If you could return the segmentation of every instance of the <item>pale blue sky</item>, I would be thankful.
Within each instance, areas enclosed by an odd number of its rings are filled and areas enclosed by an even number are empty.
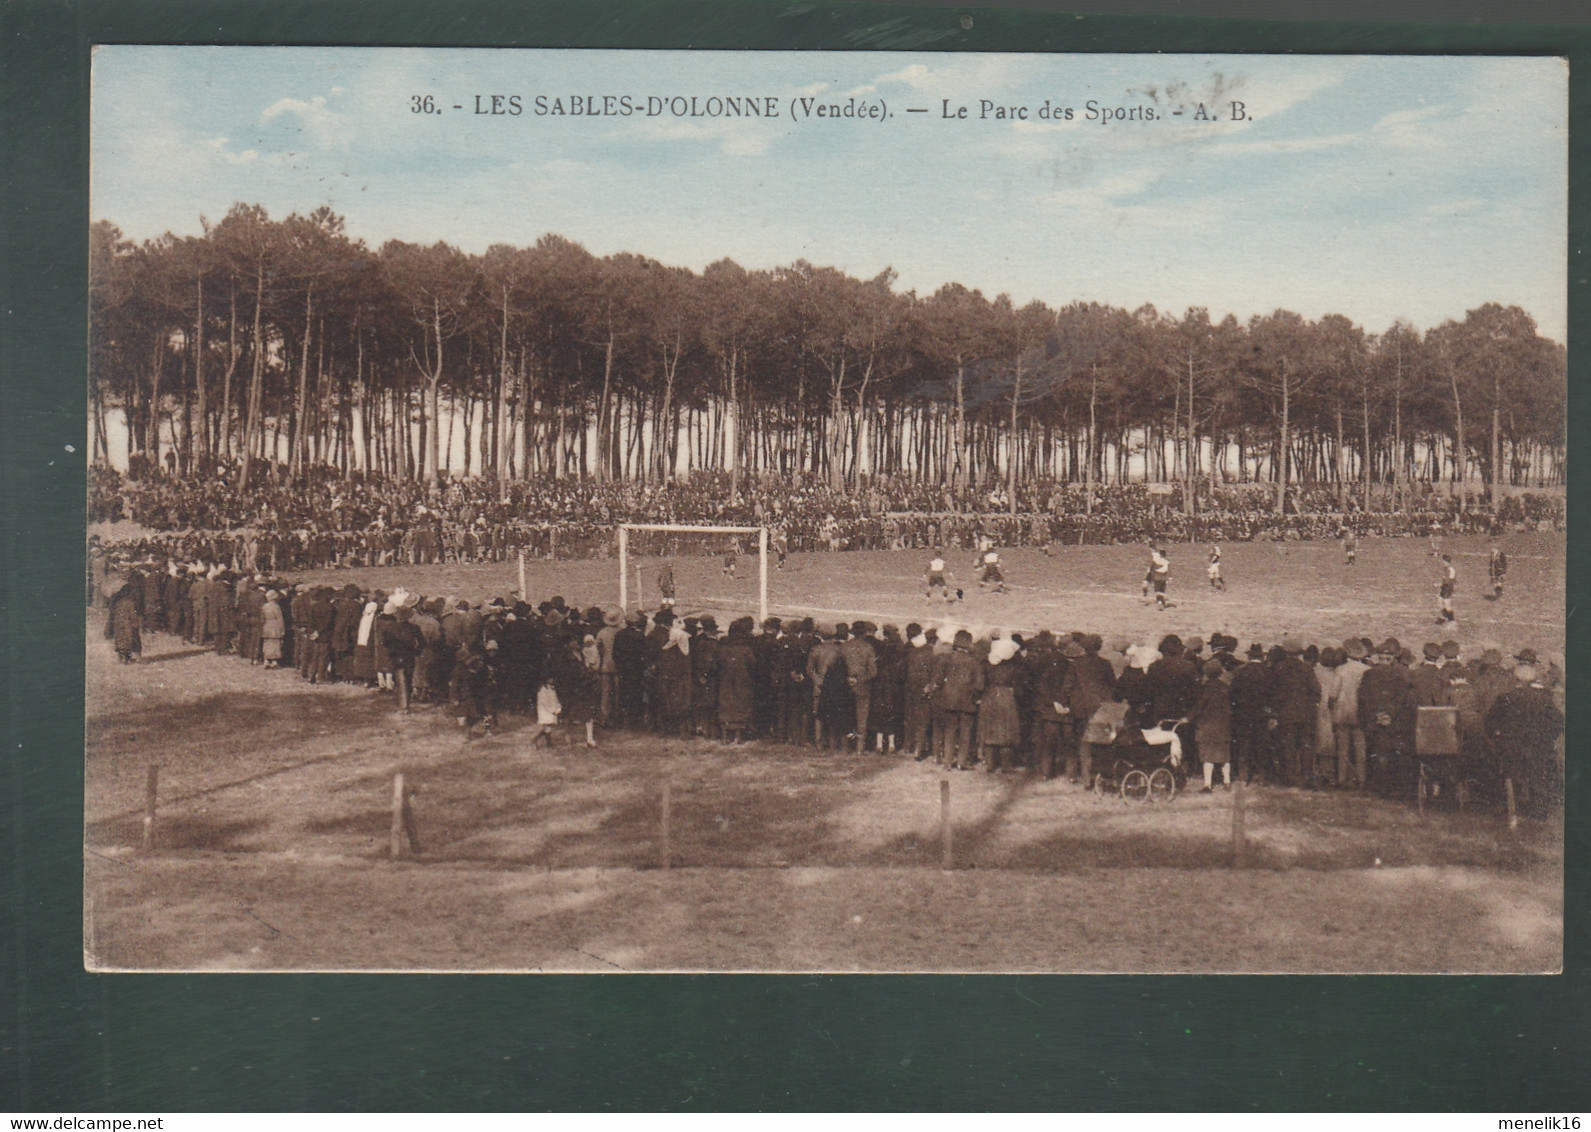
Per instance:
[[[260,202],[276,218],[330,204],[366,242],[445,240],[471,252],[558,232],[600,255],[626,250],[697,269],[726,256],[754,269],[806,259],[867,278],[892,265],[902,286],[926,295],[946,281],[1056,304],[1082,299],[1180,312],[1192,304],[1243,317],[1284,306],[1312,318],[1339,312],[1378,332],[1401,316],[1423,329],[1489,300],[1525,307],[1547,335],[1563,341],[1566,316],[1567,64],[1551,58],[698,53],[113,46],[97,49],[94,62],[92,217],[112,220],[134,239],[199,232],[201,214],[218,220],[234,201]],[[781,116],[770,120],[535,116],[535,96],[602,94],[777,97]],[[841,101],[853,96],[887,105],[887,122],[793,120],[796,97]],[[1014,106],[1071,105],[1073,122],[977,120],[980,98]],[[1104,125],[1084,118],[1088,99],[1109,106],[1188,107],[1184,116]],[[474,95],[520,95],[519,117],[474,116]],[[415,94],[433,94],[445,113],[412,114]],[[967,121],[944,121],[940,100],[970,107]],[[1230,122],[1231,99],[1241,100],[1254,121]],[[1193,121],[1199,101],[1220,120]]]

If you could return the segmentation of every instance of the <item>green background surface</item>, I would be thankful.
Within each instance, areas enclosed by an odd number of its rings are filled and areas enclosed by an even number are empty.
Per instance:
[[[0,682],[6,705],[0,856],[0,1110],[128,1113],[194,1110],[633,1109],[1464,1109],[1559,1113],[1587,1107],[1591,1076],[1587,887],[1586,742],[1577,732],[1588,669],[1585,639],[1570,633],[1566,974],[1555,978],[885,977],[86,976],[81,966],[82,614],[89,57],[93,42],[131,42],[1066,51],[1195,51],[1565,54],[1571,58],[1570,391],[1570,614],[1586,596],[1584,430],[1588,388],[1578,350],[1588,325],[1583,250],[1591,34],[1582,28],[1461,24],[1273,22],[902,6],[681,3],[512,4],[499,0],[245,3],[0,1],[0,503]],[[1387,1],[1386,14],[1430,9]]]

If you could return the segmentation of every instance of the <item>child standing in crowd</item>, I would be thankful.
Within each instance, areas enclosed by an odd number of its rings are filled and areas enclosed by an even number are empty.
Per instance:
[[[528,748],[533,749],[540,745],[553,746],[553,732],[559,724],[563,710],[563,706],[551,681],[542,684],[538,690],[536,698],[536,725],[530,731],[527,742]]]

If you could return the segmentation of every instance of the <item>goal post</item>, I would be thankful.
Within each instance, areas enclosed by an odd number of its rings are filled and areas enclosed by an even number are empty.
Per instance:
[[[630,608],[629,570],[630,566],[630,536],[632,532],[658,532],[678,534],[695,534],[740,536],[756,534],[757,538],[758,582],[757,615],[759,624],[768,617],[768,528],[764,526],[731,526],[655,523],[651,524],[619,524],[617,528],[619,583],[619,605],[626,614]]]

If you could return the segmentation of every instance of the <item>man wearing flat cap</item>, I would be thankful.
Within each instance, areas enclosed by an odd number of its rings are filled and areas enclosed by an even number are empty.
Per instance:
[[[855,739],[856,753],[862,754],[866,747],[871,706],[871,683],[877,675],[877,654],[870,636],[875,629],[871,622],[860,621],[854,624],[854,633],[840,645],[853,698],[854,729],[850,737]]]
[[[1368,655],[1361,641],[1354,637],[1343,640],[1341,651],[1345,659],[1336,671],[1329,708],[1331,713],[1337,762],[1337,781],[1339,786],[1347,786],[1351,782],[1358,789],[1365,785],[1367,771],[1365,737],[1359,722],[1358,706],[1360,684],[1368,669],[1365,662]]]
[[[1440,645],[1434,642],[1426,642],[1422,648],[1422,661],[1411,670],[1411,685],[1416,707],[1438,707],[1449,706],[1448,681],[1441,669],[1442,654]]]
[[[969,630],[959,629],[954,635],[951,652],[941,657],[936,667],[934,680],[935,696],[934,702],[939,716],[940,746],[940,763],[954,769],[971,769],[973,758],[972,739],[979,699],[984,687],[984,666],[972,654],[973,639]]]

